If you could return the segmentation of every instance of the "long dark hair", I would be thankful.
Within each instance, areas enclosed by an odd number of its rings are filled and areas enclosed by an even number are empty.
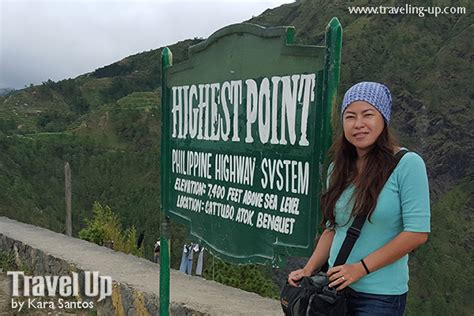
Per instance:
[[[324,228],[329,220],[331,228],[337,224],[344,225],[344,223],[336,223],[334,211],[336,203],[343,192],[352,182],[355,186],[355,189],[353,198],[354,204],[351,215],[355,216],[362,214],[368,216],[369,220],[375,208],[379,194],[396,164],[396,160],[393,152],[398,142],[386,125],[383,130],[370,150],[364,157],[365,161],[360,176],[358,173],[356,165],[357,157],[357,152],[355,146],[348,142],[343,133],[333,144],[329,151],[329,155],[333,166],[330,176],[330,180],[328,188],[321,197],[321,205],[323,213],[323,220],[321,224]]]

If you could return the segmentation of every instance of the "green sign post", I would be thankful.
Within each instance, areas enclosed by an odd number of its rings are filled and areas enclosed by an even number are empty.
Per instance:
[[[317,227],[320,220],[319,194],[323,180],[324,161],[331,137],[330,121],[338,84],[342,31],[339,21],[335,18],[327,25],[326,46],[294,45],[294,27],[265,28],[251,24],[237,24],[226,27],[216,32],[203,42],[189,48],[189,60],[173,66],[168,48],[163,51],[161,196],[163,213],[162,239],[168,248],[166,232],[167,217],[188,226],[190,236],[214,254],[229,262],[271,264],[277,267],[287,255],[308,256],[313,249]],[[169,301],[169,296],[161,292],[161,283],[169,282],[169,275],[164,277],[167,268],[161,267],[160,293]],[[168,249],[161,257],[161,263],[169,266]]]

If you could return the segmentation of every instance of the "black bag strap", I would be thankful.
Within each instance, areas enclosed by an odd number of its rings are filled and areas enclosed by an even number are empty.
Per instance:
[[[336,266],[344,264],[347,260],[357,240],[360,235],[361,230],[366,220],[367,215],[358,215],[354,220],[352,224],[348,230],[345,238],[334,264]],[[395,154],[396,162],[392,171],[395,169],[401,159],[409,150],[402,149]]]

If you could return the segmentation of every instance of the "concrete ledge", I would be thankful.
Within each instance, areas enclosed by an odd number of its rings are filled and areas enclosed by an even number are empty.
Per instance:
[[[111,276],[113,280],[113,295],[96,305],[98,314],[111,315],[156,315],[159,309],[159,265],[144,259],[125,254],[81,240],[53,232],[39,227],[18,222],[4,217],[0,217],[0,249],[7,251],[14,250],[20,260],[33,269],[33,273],[38,275],[49,274],[55,274],[64,275],[70,272],[99,271],[101,275]],[[178,271],[171,270],[171,300],[170,305],[171,313],[177,315],[280,315],[282,312],[278,301],[226,286],[219,283],[183,274]]]

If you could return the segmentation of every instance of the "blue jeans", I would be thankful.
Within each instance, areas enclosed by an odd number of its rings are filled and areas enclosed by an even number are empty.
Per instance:
[[[402,316],[404,312],[406,304],[407,293],[399,295],[382,295],[362,293],[353,291],[355,292],[348,296],[348,309],[351,316],[391,316]]]

